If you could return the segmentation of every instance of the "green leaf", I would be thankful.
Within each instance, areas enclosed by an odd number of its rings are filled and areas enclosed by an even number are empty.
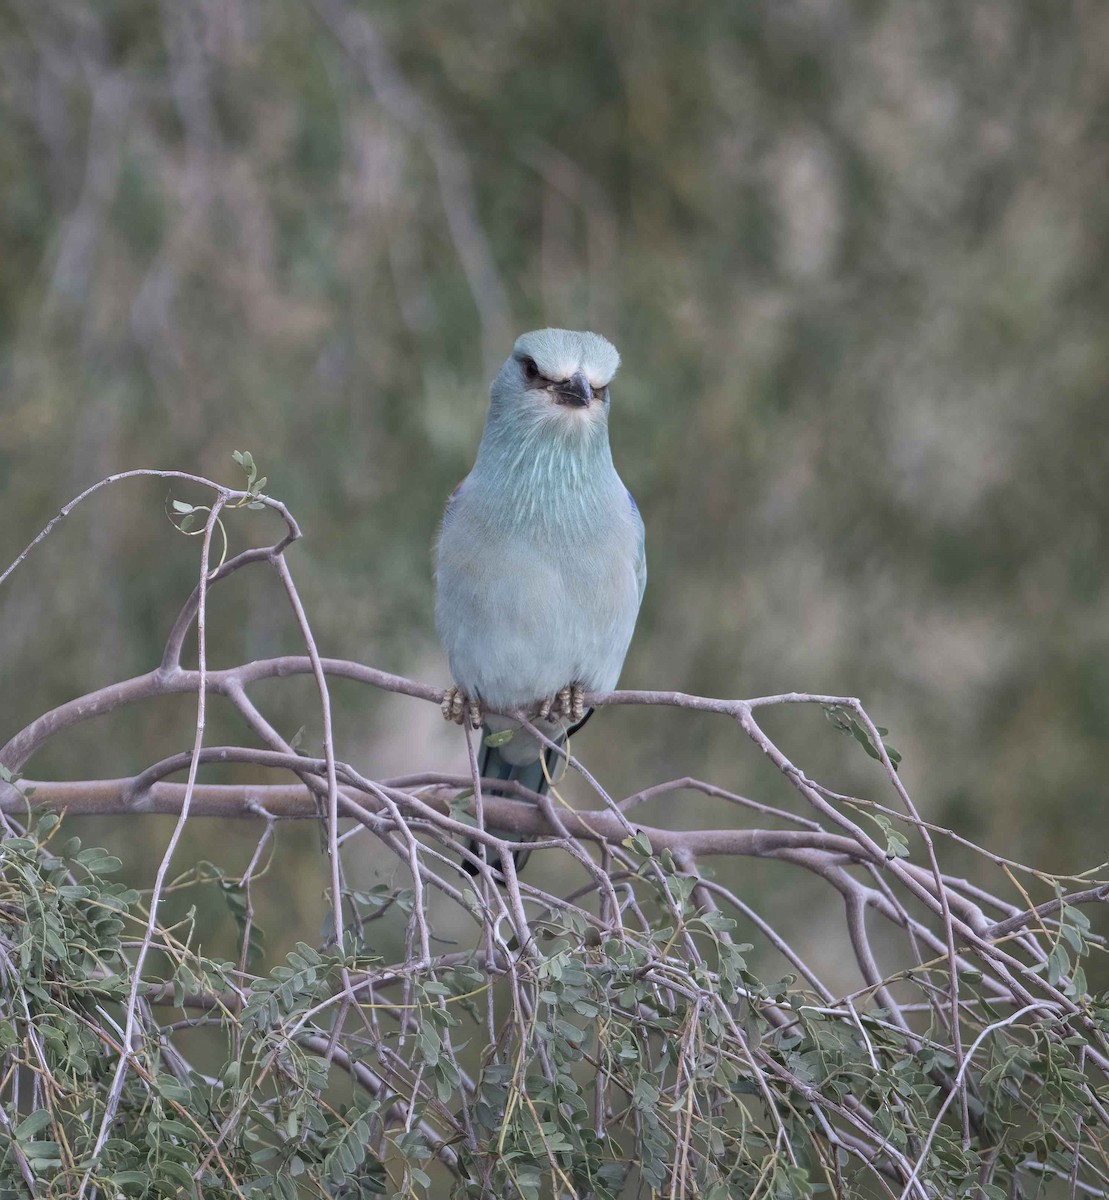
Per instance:
[[[515,729],[505,729],[487,735],[483,740],[483,744],[488,747],[493,748],[499,747],[504,745],[511,741],[515,735]]]
[[[248,491],[253,484],[256,476],[257,470],[252,454],[248,451],[234,451],[232,457],[237,462],[247,475]]]
[[[90,874],[104,874],[113,873],[121,869],[122,861],[102,848],[91,847],[76,854],[76,862],[85,868]]]
[[[155,1082],[158,1091],[169,1100],[179,1103],[189,1102],[190,1096],[190,1089],[171,1076],[161,1074],[156,1077]]]
[[[651,857],[653,853],[650,841],[644,831],[638,830],[631,836],[620,842],[623,847],[636,853],[645,858]]]
[[[60,1153],[60,1147],[56,1141],[32,1141],[22,1148],[29,1161],[36,1167],[51,1165],[60,1165],[61,1160]]]
[[[18,1125],[15,1132],[16,1140],[22,1143],[29,1140],[52,1123],[51,1113],[44,1109],[34,1111]]]
[[[1048,955],[1047,972],[1048,981],[1053,987],[1057,984],[1062,976],[1070,970],[1070,957],[1062,943],[1057,943]]]
[[[172,507],[176,512],[184,514],[193,513],[195,506],[189,503],[176,499],[172,501]]]
[[[187,1190],[189,1196],[195,1195],[195,1184],[191,1174],[186,1168],[168,1158],[163,1158],[158,1165],[159,1173],[168,1176],[182,1188]]]
[[[835,705],[825,705],[824,709],[826,716],[838,731],[854,738],[871,758],[880,761],[882,756],[868,733],[854,717]],[[902,760],[901,754],[894,748],[883,740],[882,745],[892,766],[896,770]],[[889,731],[884,727],[876,725],[874,727],[882,739]]]
[[[878,813],[867,813],[882,830],[886,838],[886,855],[887,859],[910,857],[909,846],[907,839],[900,831],[894,829],[888,818]]]

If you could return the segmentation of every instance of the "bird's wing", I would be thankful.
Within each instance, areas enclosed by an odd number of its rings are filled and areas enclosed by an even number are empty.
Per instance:
[[[640,603],[642,602],[647,576],[647,570],[645,550],[645,528],[639,513],[638,507],[630,491],[625,489],[629,503],[638,527],[638,539],[635,569],[638,586]]]
[[[451,520],[457,506],[456,502],[462,491],[469,477],[468,475],[454,488],[447,501],[441,524],[441,529],[445,529]]]

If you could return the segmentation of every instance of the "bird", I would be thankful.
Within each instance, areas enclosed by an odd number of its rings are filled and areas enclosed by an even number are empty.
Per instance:
[[[646,583],[645,529],[638,507],[614,467],[609,439],[610,386],[621,361],[615,346],[598,333],[546,328],[521,335],[491,385],[488,412],[473,467],[449,497],[435,548],[436,624],[454,682],[443,698],[443,717],[483,730],[478,765],[481,777],[517,782],[544,796],[556,757],[513,719],[484,710],[531,711],[536,726],[558,746],[588,718],[583,693],[615,689],[634,630]],[[512,852],[518,870],[528,861],[526,849]]]

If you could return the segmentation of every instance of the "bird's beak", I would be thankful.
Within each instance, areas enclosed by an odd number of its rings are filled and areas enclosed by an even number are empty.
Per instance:
[[[587,407],[592,399],[592,391],[590,385],[583,372],[578,371],[570,379],[560,382],[555,389],[556,398],[558,403],[579,407]]]

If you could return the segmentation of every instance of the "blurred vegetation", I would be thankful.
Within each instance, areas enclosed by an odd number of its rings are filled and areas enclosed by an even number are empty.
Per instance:
[[[646,517],[651,578],[623,683],[738,696],[799,689],[862,696],[904,756],[903,775],[927,816],[1051,870],[1083,869],[1108,856],[1109,810],[1102,802],[1109,709],[1106,527],[1109,160],[1109,9],[1093,3],[802,0],[675,7],[653,2],[351,4],[344,0],[5,1],[0,7],[0,500],[5,564],[70,496],[111,471],[168,466],[238,482],[230,451],[249,448],[308,536],[292,556],[323,651],[446,683],[433,628],[429,546],[445,496],[468,468],[482,427],[487,382],[519,331],[548,324],[599,329],[623,352],[611,421],[616,461]],[[73,517],[15,575],[0,598],[0,730],[8,733],[56,702],[152,665],[196,570],[197,544],[172,531],[156,487],[129,483]],[[734,734],[683,714],[624,710],[592,723],[579,748],[616,794],[686,772],[782,797],[753,755],[736,759]],[[462,745],[422,706],[337,685],[340,754],[372,771],[463,762]],[[84,731],[30,766],[29,774],[119,775],[187,744],[188,704]],[[213,622],[213,658],[225,663],[294,648],[296,635],[272,597],[232,585]],[[849,790],[877,777],[817,715],[772,728],[799,762]],[[262,695],[287,737],[312,713],[308,685]],[[680,815],[646,812],[643,819],[705,820],[708,802],[691,799]],[[322,877],[313,865],[304,888],[318,904]],[[154,822],[118,838],[162,838]]]

